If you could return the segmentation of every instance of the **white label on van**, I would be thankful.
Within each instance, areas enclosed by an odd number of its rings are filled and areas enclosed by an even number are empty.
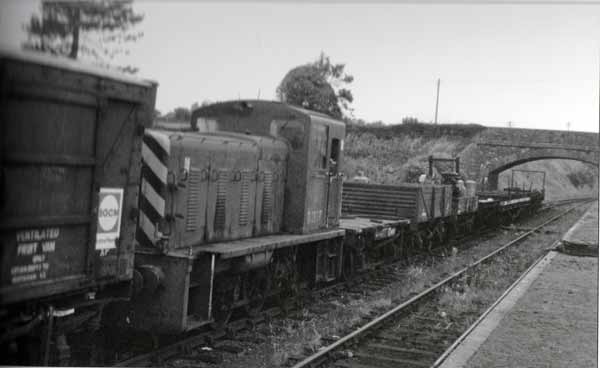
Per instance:
[[[187,157],[184,157],[184,170],[189,173],[190,171],[191,161],[189,156],[185,156]]]
[[[123,188],[100,188],[99,196],[98,219],[96,238],[96,250],[111,249],[116,247],[115,240],[119,237],[121,221],[122,210],[123,192]]]

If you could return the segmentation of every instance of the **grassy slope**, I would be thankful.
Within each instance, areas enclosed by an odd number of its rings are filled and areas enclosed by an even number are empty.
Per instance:
[[[358,170],[363,170],[368,177],[375,182],[389,184],[401,181],[406,181],[411,167],[418,167],[423,170],[427,170],[427,159],[430,154],[439,157],[452,157],[458,155],[471,141],[472,137],[478,133],[483,127],[475,125],[442,125],[420,124],[401,124],[403,125],[379,126],[355,126],[349,125],[345,145],[346,164],[344,171],[347,177],[353,177]]]
[[[471,139],[484,127],[473,125],[451,125],[405,124],[392,126],[349,126],[345,144],[345,165],[344,172],[348,178],[355,176],[358,170],[363,170],[372,181],[378,183],[390,183],[406,181],[412,171],[417,167],[424,171],[428,168],[427,157],[431,155],[442,157],[455,157],[471,143]],[[547,198],[559,198],[598,193],[598,171],[590,166],[573,160],[544,160],[526,163],[514,169],[538,170],[546,172],[546,190]],[[518,174],[516,180],[520,185],[533,180],[535,188],[537,178],[528,179],[525,175]],[[501,187],[505,187],[511,176],[510,170],[501,174],[500,179]],[[586,178],[587,184],[582,185],[580,180],[572,180],[573,177]],[[596,183],[589,183],[590,179]],[[580,185],[575,186],[573,181]]]

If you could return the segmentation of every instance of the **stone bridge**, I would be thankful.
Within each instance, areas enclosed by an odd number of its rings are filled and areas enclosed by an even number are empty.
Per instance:
[[[480,188],[491,189],[498,189],[498,177],[500,173],[513,167],[531,161],[546,159],[572,159],[593,165],[598,169],[600,149],[599,133],[558,131],[552,130],[523,129],[511,128],[487,128],[475,137],[474,143],[470,145],[460,154],[461,164],[461,170],[470,178],[478,181]]]

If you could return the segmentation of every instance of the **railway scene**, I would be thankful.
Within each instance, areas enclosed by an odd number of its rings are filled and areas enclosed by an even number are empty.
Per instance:
[[[124,0],[6,1],[0,6],[0,366],[247,367],[335,367],[340,368],[417,367],[598,367],[598,238],[600,57],[597,53],[599,4],[508,2],[359,2],[157,2]]]

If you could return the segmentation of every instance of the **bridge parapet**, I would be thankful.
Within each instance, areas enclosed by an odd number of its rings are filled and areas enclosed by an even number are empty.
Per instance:
[[[567,131],[533,129],[511,128],[487,128],[479,134],[478,141],[483,143],[488,142],[509,142],[514,144],[523,143],[533,143],[540,144],[545,143],[553,145],[583,146],[594,147],[598,150],[600,142],[598,133],[589,132]]]
[[[600,146],[598,145],[593,146],[583,145],[562,144],[550,143],[543,143],[522,141],[512,142],[505,140],[499,140],[495,141],[491,140],[484,140],[480,139],[475,142],[479,145],[498,146],[503,146],[519,148],[535,148],[556,149],[573,150],[577,151],[592,152],[600,152]]]

